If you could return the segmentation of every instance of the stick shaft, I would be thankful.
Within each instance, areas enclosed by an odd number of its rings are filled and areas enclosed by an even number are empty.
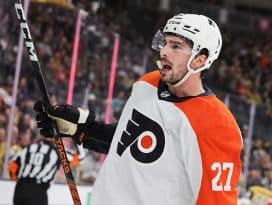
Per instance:
[[[34,68],[34,74],[40,90],[42,97],[43,102],[46,110],[51,106],[50,104],[50,100],[43,75],[42,72],[37,54],[33,43],[28,25],[26,21],[26,20],[23,8],[21,3],[15,3],[15,7],[17,16],[20,23],[20,26],[23,33],[24,38],[26,47],[31,61],[31,63]],[[81,205],[81,203],[75,182],[69,163],[67,157],[64,147],[63,142],[59,135],[56,124],[55,122],[54,125],[53,132],[54,132],[53,136],[55,140],[55,142],[61,161],[62,166],[65,174],[66,180],[70,190],[71,194],[73,200],[75,205]]]

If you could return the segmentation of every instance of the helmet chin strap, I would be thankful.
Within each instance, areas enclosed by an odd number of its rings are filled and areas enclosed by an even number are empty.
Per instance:
[[[196,73],[195,70],[193,70],[190,66],[190,65],[192,61],[196,55],[194,54],[192,54],[188,62],[187,63],[187,70],[186,74],[182,76],[179,80],[173,83],[168,83],[167,82],[168,86],[177,87],[181,85],[194,73]]]
[[[174,83],[167,83],[168,86],[177,87],[183,84],[193,73],[193,71],[192,73],[190,68],[190,70],[188,69],[185,75],[182,76],[180,80],[179,80]]]
[[[187,71],[185,75],[182,76],[179,80],[172,84],[173,83],[167,83],[168,85],[173,87],[177,87],[181,85],[193,74],[198,73],[210,67],[210,64],[207,60],[206,63],[204,65],[196,70],[192,69],[190,66],[190,65],[192,61],[195,57],[198,54],[194,52],[191,56],[190,59],[189,58],[186,68],[187,66]]]
[[[195,73],[193,71],[195,70],[191,69],[189,65],[193,58],[191,57],[189,61],[188,62],[187,66],[187,70],[186,74],[181,77],[180,80],[177,81],[173,83],[167,83],[167,85],[174,87],[176,87],[180,85],[186,81],[191,75],[191,74]],[[161,70],[163,66],[162,65],[160,60],[157,60],[156,63],[159,69],[160,70]]]
[[[190,58],[187,63],[187,70],[186,74],[182,76],[179,80],[173,83],[167,83],[168,86],[177,87],[183,84],[192,74],[200,72],[206,69],[211,65],[206,62],[202,67],[201,67],[196,70],[192,69],[190,66],[190,65],[192,61],[195,57],[198,54],[192,51],[192,54]],[[157,60],[156,63],[159,69],[161,70],[163,66],[162,65],[160,60]]]

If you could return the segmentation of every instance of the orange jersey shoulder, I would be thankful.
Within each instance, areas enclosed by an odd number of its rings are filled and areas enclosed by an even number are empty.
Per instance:
[[[214,95],[210,95],[208,96],[204,96],[192,98],[186,101],[179,103],[175,103],[175,105],[183,111],[186,115],[190,121],[193,127],[196,132],[200,132],[203,130],[209,129],[211,127],[218,127],[216,126],[222,127],[222,126],[231,128],[239,133],[239,129],[235,119],[234,118],[232,114],[226,106]]]
[[[233,116],[225,105],[218,99],[212,95],[210,96],[198,97],[190,99],[184,102],[174,104],[185,113],[194,131],[195,131],[201,154],[203,172],[200,190],[197,200],[197,205],[202,205],[206,204],[213,205],[237,205],[237,193],[236,189],[239,179],[241,170],[240,155],[242,144],[242,140],[239,128]]]
[[[137,80],[139,81],[143,81],[148,83],[156,87],[158,87],[159,82],[160,78],[160,74],[158,70],[155,71],[151,72],[150,72],[144,75]]]

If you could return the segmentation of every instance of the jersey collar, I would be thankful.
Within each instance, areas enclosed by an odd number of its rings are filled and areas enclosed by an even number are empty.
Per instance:
[[[192,98],[206,96],[214,95],[214,94],[211,89],[204,85],[205,92],[199,95],[195,96],[178,97],[172,94],[168,91],[168,85],[160,80],[159,82],[158,89],[158,98],[161,100],[172,102],[182,102],[188,100]]]

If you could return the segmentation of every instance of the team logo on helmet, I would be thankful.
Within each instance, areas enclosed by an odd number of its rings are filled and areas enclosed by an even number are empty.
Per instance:
[[[160,125],[156,122],[134,109],[133,108],[132,117],[128,122],[126,128],[123,132],[120,140],[118,143],[117,152],[120,157],[128,147],[131,154],[134,159],[140,162],[145,163],[151,163],[155,161],[160,157],[163,152],[165,144],[165,138],[164,133]]]

